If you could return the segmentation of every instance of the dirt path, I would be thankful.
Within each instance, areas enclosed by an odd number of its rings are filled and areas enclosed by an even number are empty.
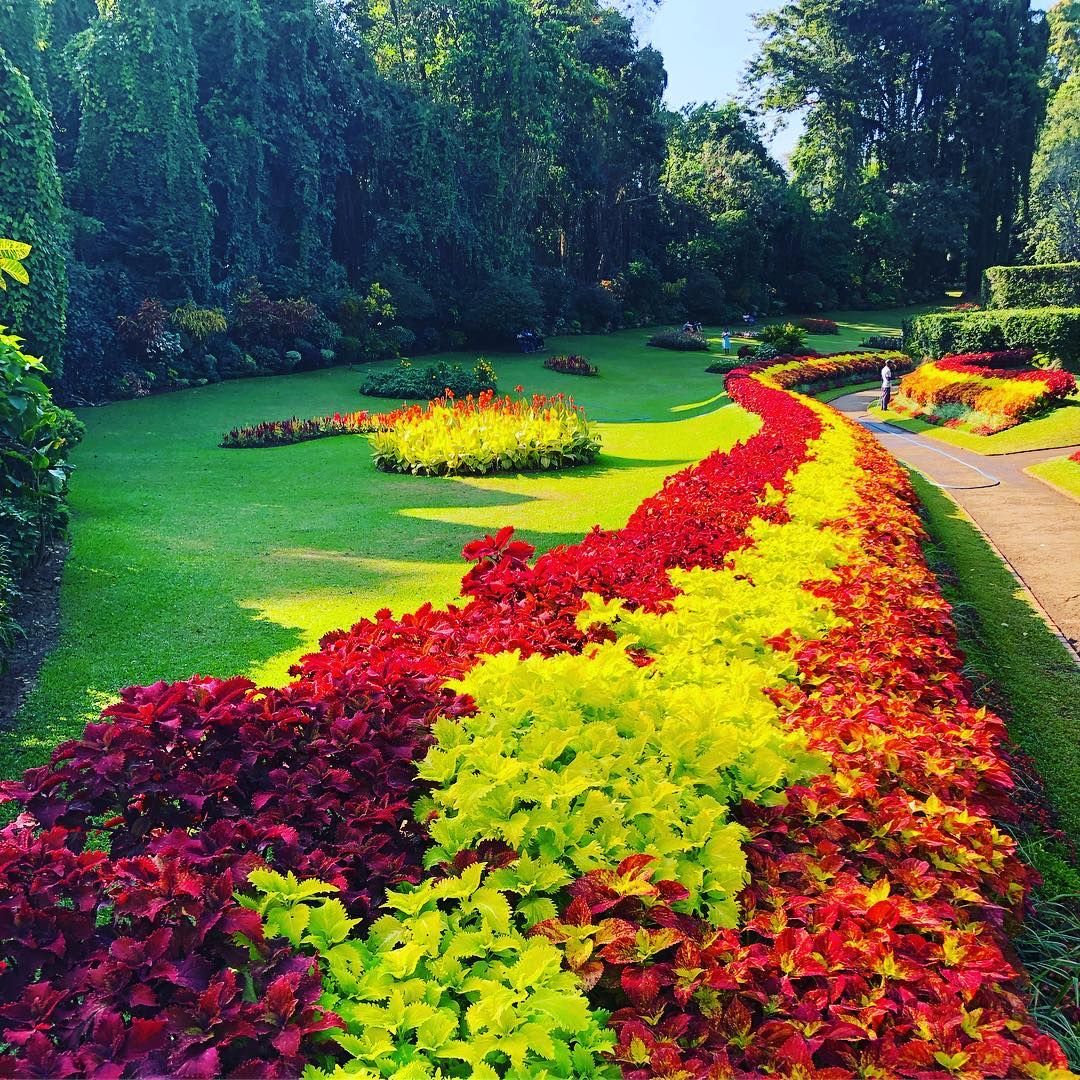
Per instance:
[[[984,457],[950,445],[941,444],[875,419],[866,409],[878,396],[876,391],[866,389],[837,399],[830,404],[871,430],[892,454],[947,491],[986,533],[1074,648],[1080,647],[1080,503],[1027,475],[1023,470],[1034,463],[1062,456],[1062,449]]]

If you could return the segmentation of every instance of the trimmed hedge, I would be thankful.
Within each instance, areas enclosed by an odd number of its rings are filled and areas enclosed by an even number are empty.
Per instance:
[[[1080,304],[1080,262],[1023,266],[1005,266],[991,267],[985,272],[983,286],[983,299],[986,307],[992,309],[1030,308],[1059,306],[1072,307]]]
[[[905,330],[904,351],[935,360],[947,355],[1002,351],[1007,349],[1028,348],[1048,355],[1071,370],[1080,370],[1080,308],[1043,308],[929,314],[916,317]]]

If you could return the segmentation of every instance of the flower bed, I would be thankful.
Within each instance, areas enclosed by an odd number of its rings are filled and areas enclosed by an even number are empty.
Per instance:
[[[1069,372],[1028,368],[1034,354],[1031,350],[1012,350],[1003,352],[959,355],[924,364],[904,379],[894,400],[895,410],[943,426],[965,429],[981,436],[1005,430],[1037,415],[1076,391],[1076,378]]]
[[[544,367],[555,372],[584,376],[599,376],[599,368],[591,364],[583,357],[579,355],[573,354],[548,357],[544,362]]]
[[[833,320],[822,318],[804,318],[797,321],[796,325],[811,334],[820,335],[835,335],[839,334],[839,325]]]
[[[339,413],[309,419],[293,418],[276,421],[269,421],[234,428],[224,435],[220,444],[222,448],[248,449],[287,445],[327,437],[348,434],[367,434],[393,422],[395,414],[373,414],[365,410],[343,414]]]
[[[403,410],[392,425],[370,435],[375,466],[388,471],[428,475],[481,475],[502,471],[556,470],[591,463],[600,451],[600,440],[581,407],[560,395],[553,397],[534,395],[531,399],[494,396],[491,392],[457,401],[451,393],[424,406],[416,406]]]
[[[468,546],[462,605],[395,618],[386,612],[326,638],[285,689],[259,691],[243,680],[201,680],[134,690],[45,767],[2,789],[25,813],[0,834],[1,1074],[90,1074],[106,1063],[129,1075],[295,1075],[305,1061],[365,1076],[719,1077],[724,1075],[1049,1077],[1065,1065],[1058,1046],[1030,1026],[1003,927],[1020,916],[1030,876],[993,820],[1011,813],[1002,724],[970,703],[946,603],[920,553],[921,532],[906,476],[869,435],[831,410],[784,389],[838,374],[824,359],[733,372],[728,392],[763,421],[753,438],[671,478],[619,531],[599,532],[538,558],[508,530]]]
[[[677,351],[708,351],[708,342],[703,335],[676,330],[659,332],[651,337],[646,341],[648,346]]]
[[[916,363],[904,353],[891,351],[879,353],[847,353],[806,356],[779,356],[772,360],[748,364],[745,370],[755,373],[767,372],[771,383],[783,389],[800,391],[821,390],[876,379],[887,360],[895,374],[912,371]]]

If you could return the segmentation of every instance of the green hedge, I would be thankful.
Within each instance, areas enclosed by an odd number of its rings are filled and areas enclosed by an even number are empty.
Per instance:
[[[1071,370],[1080,370],[1080,307],[1074,308],[1040,308],[930,314],[917,317],[905,328],[904,351],[920,356],[937,359],[946,355],[992,351],[1015,348],[1032,348],[1057,360]]]
[[[1072,307],[1080,304],[1080,262],[1023,266],[1002,266],[989,268],[985,273],[983,287],[984,305],[990,309],[1030,308],[1059,306]]]

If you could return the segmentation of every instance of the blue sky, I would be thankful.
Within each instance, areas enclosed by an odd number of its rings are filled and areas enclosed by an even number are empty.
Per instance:
[[[664,0],[658,10],[638,17],[640,39],[657,47],[664,55],[669,78],[667,98],[669,106],[678,107],[689,102],[722,101],[738,93],[746,64],[756,50],[751,17],[753,13],[779,6],[766,0]],[[782,160],[790,152],[798,133],[794,124],[775,138],[772,149]],[[1053,0],[1033,0],[1032,7],[1044,10],[1052,5]]]

